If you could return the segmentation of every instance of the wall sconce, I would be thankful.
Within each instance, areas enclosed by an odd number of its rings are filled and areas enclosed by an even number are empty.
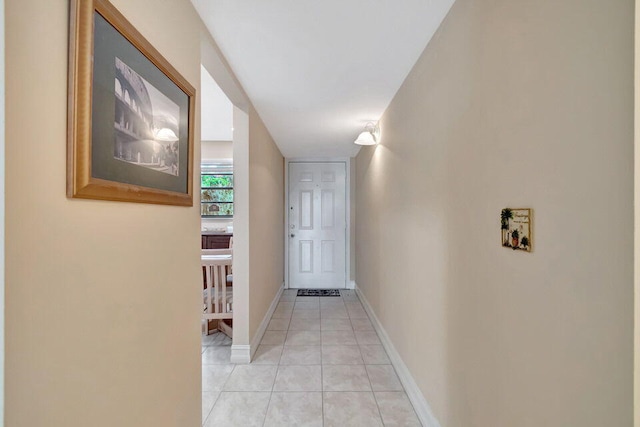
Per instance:
[[[380,142],[380,138],[381,134],[379,124],[375,124],[372,122],[368,122],[365,126],[364,130],[360,133],[358,137],[354,142],[355,144],[360,145],[374,145]]]

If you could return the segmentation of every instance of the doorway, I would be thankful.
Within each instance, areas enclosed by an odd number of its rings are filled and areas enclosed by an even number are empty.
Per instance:
[[[347,162],[343,161],[289,161],[288,166],[287,240],[288,256],[288,288],[329,289],[345,289],[347,274],[347,212],[348,208],[347,187]]]

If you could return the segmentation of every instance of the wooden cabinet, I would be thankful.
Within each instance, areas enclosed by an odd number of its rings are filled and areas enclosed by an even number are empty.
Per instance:
[[[229,241],[233,234],[222,234],[208,235],[202,234],[202,249],[225,249],[229,247]]]

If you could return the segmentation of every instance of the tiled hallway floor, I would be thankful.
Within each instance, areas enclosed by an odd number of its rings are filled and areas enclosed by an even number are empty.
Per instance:
[[[383,347],[362,305],[353,291],[342,291],[342,297],[296,297],[296,290],[285,290],[275,311],[252,363],[248,365],[229,364],[231,340],[219,334],[203,337],[202,357],[203,391],[203,426],[260,426],[421,426]]]

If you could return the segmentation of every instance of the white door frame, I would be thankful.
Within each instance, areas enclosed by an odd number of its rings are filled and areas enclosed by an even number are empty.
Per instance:
[[[351,170],[349,157],[313,158],[304,157],[302,158],[285,158],[285,198],[284,213],[285,217],[284,242],[284,247],[285,251],[284,258],[284,266],[285,270],[284,275],[285,285],[285,289],[289,289],[289,234],[290,230],[289,217],[289,167],[290,163],[344,163],[346,172],[345,193],[345,219],[346,223],[345,234],[345,288],[350,290],[351,286],[351,221]]]

